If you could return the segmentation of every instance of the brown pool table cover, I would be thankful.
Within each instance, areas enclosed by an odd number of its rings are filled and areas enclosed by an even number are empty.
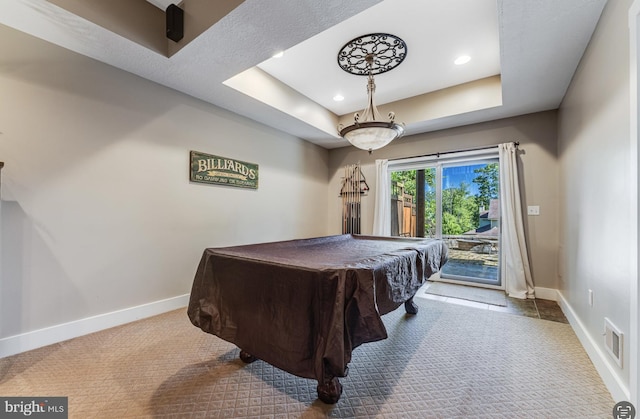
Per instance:
[[[346,377],[353,349],[361,344],[388,338],[381,317],[414,296],[419,287],[446,262],[448,251],[443,241],[432,239],[397,238],[351,235],[340,235],[307,239],[208,249],[203,252],[194,280],[187,314],[194,325],[235,345],[254,356],[295,375],[320,381],[326,376]]]

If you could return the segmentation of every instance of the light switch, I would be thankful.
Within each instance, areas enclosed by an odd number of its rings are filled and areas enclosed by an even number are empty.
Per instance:
[[[537,206],[528,206],[528,209],[527,214],[529,215],[533,215],[535,216],[540,215],[540,207],[536,205]]]

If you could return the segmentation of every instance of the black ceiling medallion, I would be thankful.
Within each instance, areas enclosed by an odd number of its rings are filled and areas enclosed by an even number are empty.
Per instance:
[[[400,38],[394,35],[383,33],[374,33],[355,38],[344,45],[340,50],[338,54],[338,65],[345,71],[351,74],[367,76],[380,74],[391,70],[397,66],[405,59],[407,52],[407,47],[405,42]],[[367,63],[367,56],[373,56],[373,62]]]

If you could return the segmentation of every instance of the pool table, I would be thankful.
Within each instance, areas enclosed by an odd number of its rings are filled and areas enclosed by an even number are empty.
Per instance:
[[[324,403],[337,403],[343,390],[338,377],[346,377],[353,349],[364,343],[387,339],[387,333],[381,317],[404,304],[407,313],[416,314],[417,310],[413,297],[422,284],[447,261],[448,250],[443,241],[432,239],[398,238],[357,235],[338,235],[323,237],[205,249],[195,275],[187,314],[195,327],[239,346],[242,361],[249,362],[259,359],[289,373],[318,381],[318,396]]]

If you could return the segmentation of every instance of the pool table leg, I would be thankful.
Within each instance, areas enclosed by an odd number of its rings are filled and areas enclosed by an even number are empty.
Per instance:
[[[243,350],[240,350],[240,352],[239,356],[242,361],[246,363],[251,363],[257,360],[257,358]]]
[[[317,388],[318,398],[323,402],[329,404],[333,404],[337,403],[340,398],[342,391],[342,386],[337,377],[333,377],[323,380],[324,382],[319,382]]]
[[[418,313],[418,307],[414,302],[412,297],[404,303],[405,305],[405,309],[406,313],[410,314],[414,314],[414,315]]]

